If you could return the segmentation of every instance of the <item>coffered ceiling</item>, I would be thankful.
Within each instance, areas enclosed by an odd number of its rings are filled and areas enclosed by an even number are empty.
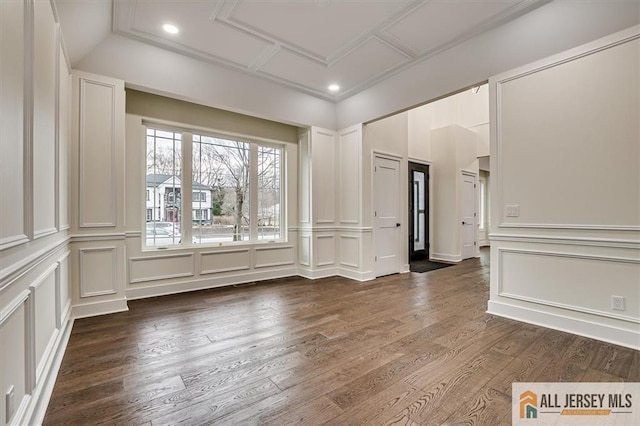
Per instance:
[[[469,38],[529,11],[546,2],[533,0],[433,0],[429,1],[387,0],[229,0],[169,1],[115,0],[113,8],[113,31],[121,35],[272,80],[306,93],[333,101],[338,101],[359,92],[399,71]],[[171,35],[162,29],[167,22],[178,27],[179,33]],[[327,90],[330,84],[339,84],[340,90],[334,93]]]

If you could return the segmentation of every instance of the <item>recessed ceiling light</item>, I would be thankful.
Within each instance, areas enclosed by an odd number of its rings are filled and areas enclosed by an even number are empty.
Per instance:
[[[174,25],[170,24],[164,24],[163,26],[163,30],[168,33],[171,34],[175,34],[179,33],[179,29]]]
[[[336,84],[332,84],[328,86],[328,90],[332,92],[336,92],[340,90],[340,86]]]

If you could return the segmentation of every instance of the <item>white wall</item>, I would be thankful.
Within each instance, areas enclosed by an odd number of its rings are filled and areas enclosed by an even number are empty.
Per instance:
[[[119,80],[81,72],[73,70],[71,153],[71,231],[73,236],[71,247],[71,275],[73,287],[74,318],[127,310],[124,281],[126,270],[124,265],[125,253],[125,160],[124,137],[124,83]]]
[[[69,119],[70,75],[55,12],[49,2],[42,1],[0,2],[0,82],[2,97],[0,112],[0,169],[1,177],[0,194],[2,217],[0,228],[0,363],[0,424],[36,424],[41,423],[72,325],[68,251]],[[11,388],[13,392],[13,411],[6,405]]]
[[[477,134],[456,124],[431,131],[432,166],[430,172],[432,177],[431,184],[433,205],[431,218],[433,231],[430,258],[443,261],[456,262],[462,260],[461,242],[462,202],[462,171],[468,171],[478,176],[477,145]]]
[[[372,227],[374,222],[373,201],[373,177],[374,157],[375,153],[386,154],[400,158],[400,203],[402,207],[400,215],[402,256],[401,257],[402,272],[409,271],[408,246],[408,170],[407,166],[409,151],[409,115],[407,111],[366,125],[364,131],[362,165],[364,226]],[[373,251],[369,258],[369,262],[373,263]],[[375,269],[372,264],[371,270]]]
[[[480,85],[476,91],[466,90],[456,94],[422,106],[408,110],[408,128],[409,158],[418,161],[428,162],[433,161],[431,144],[432,130],[454,125],[473,131],[477,134],[477,156],[489,155],[489,108],[488,85]]]
[[[363,156],[363,129],[360,124],[337,132],[315,127],[301,131],[299,137],[299,240],[298,274],[311,279],[337,275],[361,281],[373,279],[372,230],[367,217],[369,213],[363,205],[363,195],[367,190],[363,181],[363,172],[366,161]]]
[[[636,27],[490,79],[492,111],[491,172],[492,181],[491,236],[491,289],[490,312],[636,348],[640,345],[640,27]],[[626,305],[624,312],[611,309],[611,295],[624,296]],[[520,212],[516,217],[506,216],[507,206],[517,206]]]

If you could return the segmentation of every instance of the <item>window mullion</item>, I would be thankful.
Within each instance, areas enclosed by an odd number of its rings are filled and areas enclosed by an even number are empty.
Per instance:
[[[182,133],[182,174],[181,178],[182,184],[182,204],[181,243],[184,245],[190,245],[193,240],[192,235],[193,212],[192,211],[193,202],[192,198],[193,174],[192,170],[193,138],[191,133]]]
[[[250,183],[249,187],[250,199],[250,241],[258,241],[258,191],[259,193],[258,184],[258,145],[255,143],[251,143],[250,146]]]

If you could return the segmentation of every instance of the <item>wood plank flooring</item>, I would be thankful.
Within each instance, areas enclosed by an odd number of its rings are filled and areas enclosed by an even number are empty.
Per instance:
[[[219,425],[259,424],[276,425],[299,424],[321,425],[388,424],[426,425],[447,423],[493,425],[510,424],[512,381],[640,381],[639,352],[585,338],[492,316],[485,313],[488,296],[488,251],[483,250],[481,258],[424,274],[411,273],[389,276],[363,284],[338,277],[313,281],[297,278],[279,279],[251,286],[223,288],[129,302],[128,312],[76,321],[44,421],[46,425],[70,424]]]

